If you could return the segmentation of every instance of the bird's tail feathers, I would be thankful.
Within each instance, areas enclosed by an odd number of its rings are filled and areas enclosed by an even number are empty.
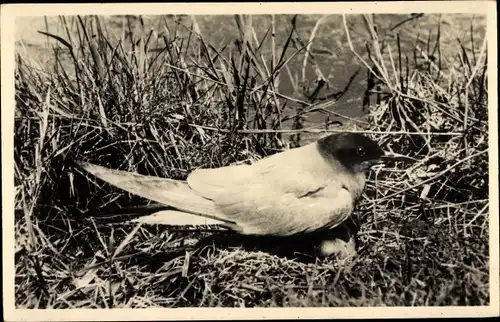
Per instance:
[[[152,224],[172,226],[199,226],[218,225],[223,226],[229,228],[236,229],[235,225],[231,224],[231,223],[204,216],[201,216],[179,211],[173,210],[163,210],[150,215],[144,216],[131,220],[131,222],[134,222],[146,224]]]

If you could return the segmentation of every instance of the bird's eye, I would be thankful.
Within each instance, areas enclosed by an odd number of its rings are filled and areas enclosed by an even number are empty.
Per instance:
[[[358,156],[362,157],[365,156],[366,153],[364,149],[362,148],[364,147],[358,147],[356,151]]]

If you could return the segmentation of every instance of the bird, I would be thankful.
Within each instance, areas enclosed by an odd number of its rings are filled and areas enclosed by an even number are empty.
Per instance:
[[[330,230],[340,225],[350,217],[364,189],[366,181],[366,174],[375,164],[382,164],[387,157],[386,153],[375,141],[360,133],[342,132],[325,136],[314,142],[267,156],[250,164],[230,165],[218,168],[199,168],[190,173],[185,181],[152,176],[112,169],[86,162],[78,161],[78,166],[98,178],[125,191],[173,208],[152,214],[149,222],[177,225],[220,225],[243,235],[288,237]],[[338,241],[326,240],[319,246],[326,254],[338,252]],[[342,244],[342,248],[352,248],[350,242]]]

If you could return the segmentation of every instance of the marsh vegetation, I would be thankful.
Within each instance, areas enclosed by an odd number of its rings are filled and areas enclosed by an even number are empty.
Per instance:
[[[215,306],[320,306],[485,305],[489,303],[488,228],[488,92],[485,17],[462,15],[415,15],[247,16],[109,16],[47,17],[39,33],[20,36],[16,45],[15,98],[15,164],[16,306],[26,308],[73,308]],[[196,167],[221,167],[236,162],[249,162],[317,138],[329,131],[363,131],[388,150],[415,158],[414,164],[395,163],[371,173],[365,193],[355,213],[361,220],[358,256],[342,262],[334,258],[300,261],[259,250],[196,244],[200,239],[215,234],[228,234],[221,230],[178,229],[129,223],[131,208],[148,202],[86,176],[73,165],[74,160],[86,161],[112,168],[183,180]]]

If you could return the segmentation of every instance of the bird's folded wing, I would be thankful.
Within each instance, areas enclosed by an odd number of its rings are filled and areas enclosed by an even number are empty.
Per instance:
[[[243,164],[239,165],[232,165],[220,168],[212,169],[198,169],[194,171],[188,176],[187,181],[188,185],[199,194],[209,199],[216,199],[220,195],[225,195],[234,191],[235,188],[250,185],[254,183],[258,184],[263,182],[276,187],[281,190],[297,189],[300,191],[309,189],[309,186],[300,187],[305,184],[298,172],[303,172],[307,176],[313,175],[317,173],[321,173],[323,168],[327,168],[325,161],[319,154],[315,144],[311,144],[298,148],[292,149],[266,157],[250,165]]]
[[[353,206],[353,199],[348,190],[342,188],[342,184],[336,180],[335,169],[322,158],[314,145],[308,145],[263,159],[250,166],[238,166],[225,169],[197,170],[188,177],[188,183],[191,188],[202,195],[213,200],[218,212],[222,214],[226,219],[236,222],[243,232],[247,234],[265,234],[286,236],[298,233],[317,230],[328,227],[334,227],[342,222],[351,214]]]
[[[84,162],[79,162],[80,167],[102,180],[119,188],[136,195],[191,213],[215,216],[216,211],[213,202],[193,192],[185,182],[164,178],[142,175],[135,173],[111,169]]]
[[[332,228],[340,224],[349,217],[353,210],[354,204],[351,194],[339,184],[333,183],[327,186],[321,186],[307,192],[299,194],[295,191],[283,191],[273,190],[268,184],[264,183],[246,185],[230,194],[221,195],[214,202],[219,211],[223,213],[225,217],[237,223],[244,234],[287,236],[300,233],[311,232],[328,228]]]
[[[240,165],[232,165],[224,167],[212,169],[198,169],[194,171],[188,176],[187,180],[188,186],[210,200],[214,198],[219,194],[224,193],[227,188],[236,185],[245,184],[248,178],[253,176],[256,172],[256,168],[255,165],[250,165],[242,164]]]

